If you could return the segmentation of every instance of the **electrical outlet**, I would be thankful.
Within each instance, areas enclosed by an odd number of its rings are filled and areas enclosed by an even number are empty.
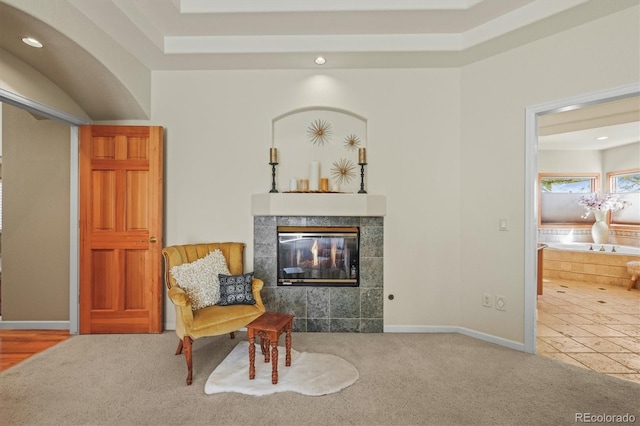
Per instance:
[[[482,305],[485,307],[492,307],[492,298],[490,294],[483,294],[482,297]]]
[[[497,310],[506,311],[506,297],[502,296],[496,296],[495,303],[496,308]]]

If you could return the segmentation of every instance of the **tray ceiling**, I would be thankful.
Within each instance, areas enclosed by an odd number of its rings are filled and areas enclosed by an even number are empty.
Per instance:
[[[145,118],[148,113],[149,95],[139,88],[148,87],[151,72],[159,70],[300,69],[317,69],[314,60],[319,54],[326,58],[324,69],[458,67],[585,23],[638,4],[640,0],[568,0],[558,1],[536,0],[139,0],[66,0],[46,1],[0,0],[0,48],[36,69],[72,96],[94,120],[118,119],[124,110],[128,119]],[[96,86],[78,81],[77,70],[89,70],[95,80],[107,82],[104,99],[114,99],[96,105]],[[31,49],[19,40],[25,36],[39,37],[44,44],[42,49]],[[132,102],[139,104],[142,108],[132,107]]]

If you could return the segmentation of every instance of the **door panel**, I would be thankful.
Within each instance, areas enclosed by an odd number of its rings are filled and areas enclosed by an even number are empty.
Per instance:
[[[114,204],[109,202],[105,202],[105,200],[111,200],[115,198],[115,188],[116,176],[114,172],[106,171],[94,171],[92,174],[92,180],[93,190],[91,196],[93,221],[92,226],[93,229],[108,230],[114,230],[115,226],[115,219],[116,213]]]
[[[148,229],[148,219],[149,221],[148,206],[149,202],[148,197],[148,173],[136,171],[132,171],[127,173],[127,186],[126,191],[127,195],[126,206],[127,219],[126,226],[126,230],[141,230]]]
[[[162,127],[122,126],[81,126],[80,134],[80,333],[158,333],[162,331],[162,308],[163,290],[161,276],[162,218]]]
[[[125,250],[125,290],[124,309],[144,309],[145,303],[145,296],[144,289],[143,287],[130,284],[136,282],[136,277],[143,275],[148,268],[148,258],[146,250]]]

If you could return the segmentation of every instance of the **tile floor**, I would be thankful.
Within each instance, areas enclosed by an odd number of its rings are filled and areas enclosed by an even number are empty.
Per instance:
[[[611,286],[554,279],[544,279],[543,295],[538,296],[537,354],[554,358],[575,365],[610,375],[640,383],[640,290],[636,289],[627,292],[626,287]]]

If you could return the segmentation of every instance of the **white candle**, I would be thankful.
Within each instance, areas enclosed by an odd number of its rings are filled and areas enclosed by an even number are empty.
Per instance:
[[[278,155],[277,148],[270,148],[270,164],[277,164],[278,162]]]
[[[320,188],[320,162],[314,161],[310,163],[309,176],[309,191],[318,191]]]
[[[297,178],[291,178],[290,181],[290,191],[297,191],[298,189],[298,182]]]

